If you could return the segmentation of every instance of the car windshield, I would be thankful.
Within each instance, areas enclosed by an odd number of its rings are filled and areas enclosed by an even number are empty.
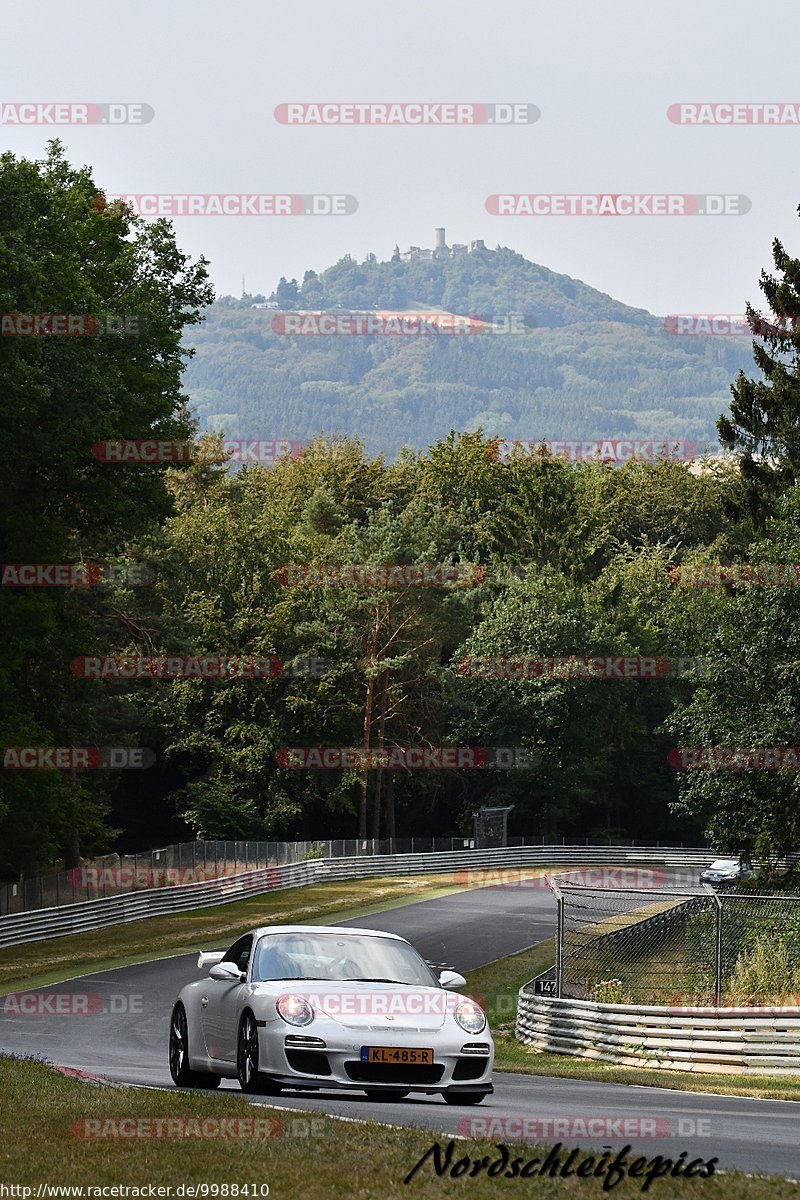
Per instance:
[[[739,867],[739,863],[735,860],[729,859],[720,859],[714,861],[709,869],[715,871],[723,871],[727,872],[738,871]]]
[[[264,981],[290,979],[345,980],[372,982],[389,982],[406,985],[439,986],[438,980],[419,954],[407,943],[384,937],[353,934],[352,933],[278,933],[265,935],[259,939],[254,958],[251,980]]]

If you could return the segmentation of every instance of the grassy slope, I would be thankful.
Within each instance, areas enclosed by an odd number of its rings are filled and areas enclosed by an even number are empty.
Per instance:
[[[98,1185],[267,1184],[274,1200],[383,1200],[387,1197],[413,1196],[426,1200],[468,1195],[471,1200],[491,1200],[507,1191],[551,1200],[604,1195],[599,1180],[537,1178],[533,1183],[489,1178],[438,1178],[429,1166],[423,1167],[406,1188],[402,1180],[437,1139],[445,1147],[447,1138],[422,1131],[300,1115],[261,1107],[255,1110],[241,1097],[127,1088],[92,1087],[63,1076],[38,1063],[0,1060],[0,1182],[34,1187],[40,1183]],[[84,1138],[73,1133],[73,1122],[103,1118],[251,1118],[274,1118],[271,1138],[255,1140],[252,1136],[213,1138]],[[794,1185],[779,1179],[756,1179],[737,1174],[690,1180],[656,1180],[647,1194],[662,1198],[702,1196],[703,1200],[786,1200],[797,1193]],[[457,1142],[453,1161],[468,1153],[474,1162],[485,1154],[497,1158],[497,1148],[493,1142]],[[625,1180],[612,1190],[622,1200],[641,1195],[642,1179]],[[528,1146],[511,1149],[525,1160],[545,1152]]]

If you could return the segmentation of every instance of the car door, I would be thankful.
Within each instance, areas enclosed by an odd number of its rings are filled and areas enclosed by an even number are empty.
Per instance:
[[[239,997],[244,984],[240,982],[220,980],[208,978],[203,988],[200,1002],[201,1022],[208,1055],[213,1059],[231,1062],[235,1059],[238,1030]],[[247,934],[241,938],[230,948],[221,961],[235,964],[241,972],[247,973],[253,945],[253,934]]]

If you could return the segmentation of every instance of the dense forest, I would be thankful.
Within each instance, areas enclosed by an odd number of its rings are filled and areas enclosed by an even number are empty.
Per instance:
[[[305,441],[318,435],[358,437],[369,453],[396,454],[404,445],[420,451],[455,428],[526,441],[611,438],[689,440],[703,449],[717,447],[714,421],[728,404],[730,379],[748,362],[749,344],[740,337],[674,333],[675,324],[618,302],[579,281],[530,262],[511,250],[499,247],[443,259],[357,263],[348,257],[318,275],[308,270],[302,282],[282,279],[270,298],[282,311],[445,311],[479,318],[515,332],[468,336],[295,335],[281,332],[274,310],[251,308],[265,296],[223,297],[208,310],[204,323],[191,334],[194,351],[184,382],[204,427],[224,432],[230,438],[281,438]]]
[[[274,427],[285,400],[258,363],[290,352],[263,348],[262,315],[211,302],[206,263],[185,258],[167,221],[145,222],[120,203],[107,203],[87,169],[72,169],[56,142],[43,162],[0,158],[0,297],[3,312],[83,312],[103,320],[137,315],[136,335],[3,337],[4,505],[0,523],[4,564],[98,564],[90,585],[26,587],[5,567],[2,589],[0,872],[7,878],[115,847],[138,850],[179,837],[287,838],[467,833],[481,803],[514,804],[511,830],[530,834],[713,840],[720,848],[776,855],[800,848],[796,769],[726,769],[707,756],[701,769],[682,769],[680,747],[798,746],[800,592],[736,564],[800,563],[800,428],[797,363],[800,334],[779,331],[755,343],[756,369],[737,377],[718,431],[733,454],[698,471],[673,461],[612,466],[498,453],[497,428],[469,430],[439,406],[437,420],[454,424],[425,448],[382,457],[347,432],[310,439],[304,453],[273,466],[229,467],[219,438],[203,433],[188,408],[183,376],[187,343],[207,348],[229,327],[218,385],[229,370],[252,374]],[[485,259],[486,295],[522,307],[525,279],[539,279],[564,323],[529,335],[561,340],[561,362],[603,358],[556,303],[569,282],[578,309],[603,302],[611,327],[653,349],[650,386],[662,397],[662,412],[697,412],[700,378],[734,375],[655,331],[646,313],[623,315],[609,299],[501,251]],[[333,358],[376,416],[373,437],[407,434],[435,362],[452,364],[471,348],[439,343],[296,350],[299,376]],[[138,770],[20,769],[15,747],[145,747],[150,765]],[[191,441],[196,451],[188,462],[99,462],[91,447],[104,438]],[[476,261],[445,264],[427,302],[481,311]],[[800,264],[775,243],[775,277],[761,280],[770,312],[798,317]],[[581,382],[557,431],[563,435],[614,394],[619,342],[610,334],[605,391]],[[494,412],[493,384],[508,367],[509,398],[530,388],[521,366],[469,359],[478,412]],[[472,769],[448,759],[424,771],[402,760],[410,748],[479,747]],[[134,676],[113,664],[135,660],[199,661],[229,662],[213,678],[156,665]],[[658,662],[655,672],[590,675],[574,666],[599,658]],[[422,389],[399,420],[394,391],[415,363]],[[334,767],[302,756],[338,746],[358,751]],[[353,269],[353,279],[392,280],[398,264]],[[419,296],[418,264],[402,264],[398,275]],[[500,354],[528,354],[510,337],[492,342]],[[379,300],[342,282],[350,304]],[[672,429],[651,413],[649,431],[664,438]],[[501,665],[525,659],[539,665],[524,673]],[[310,433],[280,419],[280,435]],[[241,664],[269,664],[249,677]],[[253,330],[243,361],[240,340]]]

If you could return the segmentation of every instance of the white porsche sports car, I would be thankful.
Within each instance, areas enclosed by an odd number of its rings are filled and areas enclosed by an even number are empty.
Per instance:
[[[284,925],[259,928],[240,937],[227,952],[201,952],[198,965],[210,968],[207,977],[183,987],[172,1011],[168,1060],[173,1081],[183,1087],[215,1088],[222,1078],[237,1078],[245,1093],[275,1094],[284,1089],[358,1089],[375,1098],[401,1098],[411,1091],[442,1095],[449,1104],[476,1104],[492,1091],[493,1042],[484,1013],[474,1001],[453,991],[467,982],[452,970],[436,975],[410,944],[396,935],[371,930],[323,926]]]

